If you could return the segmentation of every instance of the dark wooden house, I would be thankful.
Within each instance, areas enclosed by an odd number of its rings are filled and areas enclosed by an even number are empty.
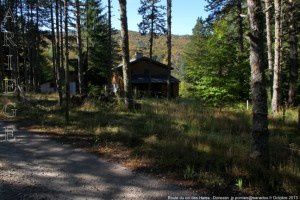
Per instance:
[[[176,98],[179,94],[179,85],[180,81],[171,75],[171,70],[174,69],[164,64],[144,56],[140,53],[137,53],[135,58],[130,61],[130,72],[132,88],[133,91],[141,96],[149,95],[156,97],[163,97],[167,96],[168,79],[170,75],[170,80],[171,96]],[[122,64],[113,69],[112,84],[114,93],[118,91],[122,93],[123,91]]]

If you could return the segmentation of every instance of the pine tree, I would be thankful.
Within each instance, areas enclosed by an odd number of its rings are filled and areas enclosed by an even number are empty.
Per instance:
[[[53,72],[53,76],[54,78],[52,79],[56,81],[55,84],[56,82],[56,89],[57,87],[57,86],[56,71],[57,65],[56,67],[56,62],[55,58],[56,54],[56,45],[55,47],[56,41],[54,25],[54,21],[53,6],[53,2],[54,4],[53,0],[51,0],[50,3],[50,17],[51,23],[50,21],[51,25],[51,40],[52,54],[52,58]]]
[[[298,53],[297,43],[298,44],[297,32],[299,32],[297,25],[296,18],[296,5],[295,0],[290,0],[288,1],[289,11],[289,37],[290,59],[289,63],[290,67],[290,78],[289,87],[288,98],[288,102],[290,106],[296,106],[296,94],[297,88],[298,72],[299,68]]]
[[[273,64],[272,47],[272,39],[271,22],[271,9],[272,7],[270,3],[270,0],[265,0],[265,10],[266,26],[267,40],[267,44],[268,62],[268,67],[271,72],[273,68]]]
[[[88,0],[86,10],[86,17],[85,21],[87,42],[88,43],[87,48],[88,65],[87,74],[87,79],[91,85],[101,85],[108,84],[109,80],[109,76],[111,68],[111,53],[107,49],[110,45],[110,30],[108,21],[104,12],[104,8],[102,6],[102,2],[98,0]]]
[[[65,28],[64,26],[65,38],[65,73],[66,93],[65,112],[65,117],[66,123],[69,123],[69,112],[70,94],[70,89],[69,70],[69,40],[68,31],[69,33],[68,26],[68,22],[69,18],[68,13],[68,8],[69,4],[68,0],[64,0],[64,22]]]
[[[77,56],[78,74],[78,87],[80,95],[85,93],[83,77],[83,68],[82,63],[83,65],[82,42],[81,25],[81,16],[80,1],[78,0],[75,1],[75,7],[76,11],[75,13],[76,19],[76,23],[77,41]]]
[[[275,16],[275,33],[274,54],[274,65],[273,82],[273,86],[272,107],[272,112],[275,113],[279,111],[280,105],[281,95],[280,97],[281,91],[281,73],[282,69],[281,62],[282,61],[281,56],[282,37],[281,32],[281,22],[282,18],[281,13],[282,6],[281,4],[281,0],[274,0]]]
[[[60,7],[59,4],[59,0],[55,0],[55,9],[56,27],[56,76],[57,88],[59,96],[59,103],[61,107],[63,103],[62,86],[62,75],[61,70],[62,72],[61,57],[62,57],[61,50],[62,47],[60,45],[60,36],[61,38],[60,30],[59,25],[60,27],[59,12]]]
[[[159,5],[161,1],[162,0],[141,0],[140,3],[141,3],[141,7],[139,8],[138,12],[142,17],[142,22],[138,24],[140,33],[143,35],[145,35],[149,34],[149,53],[151,59],[153,55],[153,45],[155,37],[166,33],[165,24],[166,23],[164,18],[165,12],[164,14],[165,7],[161,5]]]
[[[120,9],[121,29],[121,35],[122,43],[121,45],[122,51],[123,69],[124,93],[124,95],[125,105],[127,109],[132,109],[133,107],[132,91],[131,84],[130,70],[129,61],[129,42],[128,33],[127,14],[127,1],[125,0],[119,0]]]
[[[0,86],[0,91],[2,91],[2,83],[3,85],[2,81],[4,78],[4,56],[3,39],[3,34],[0,34],[0,81],[1,79]],[[3,19],[4,13],[4,6],[2,1],[0,0],[0,19]],[[1,26],[1,30],[2,32],[2,28]]]
[[[167,39],[168,57],[167,59],[168,61],[167,65],[170,69],[172,66],[172,0],[167,0],[167,22],[168,26],[167,33]],[[167,82],[167,97],[170,98],[171,96],[171,87],[170,78],[171,74],[169,74]]]
[[[109,59],[109,69],[112,69],[113,65],[113,46],[112,33],[113,35],[112,26],[112,13],[111,8],[112,10],[111,0],[108,0],[108,39],[109,37],[108,42],[108,51],[109,57],[108,55]],[[110,74],[109,72],[109,76],[110,78]]]
[[[253,140],[253,152],[252,156],[255,158],[260,158],[267,163],[268,159],[268,140],[269,136],[268,127],[268,116],[267,97],[265,79],[264,70],[267,68],[264,65],[264,42],[263,38],[264,34],[264,18],[262,10],[261,1],[259,0],[247,0],[248,10],[250,25],[250,31],[249,35],[250,39],[250,52],[251,78],[251,86],[253,109],[252,111],[253,113],[252,136]]]

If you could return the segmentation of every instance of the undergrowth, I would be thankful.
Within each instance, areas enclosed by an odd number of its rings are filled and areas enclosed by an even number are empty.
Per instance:
[[[54,130],[65,137],[74,137],[78,140],[86,139],[90,141],[89,145],[94,146],[117,148],[121,147],[130,151],[130,158],[138,160],[142,163],[145,158],[149,161],[147,168],[158,173],[184,180],[189,180],[199,187],[209,188],[213,192],[219,191],[228,192],[236,191],[249,194],[298,194],[300,190],[299,149],[300,139],[296,124],[297,120],[296,110],[288,110],[285,115],[270,116],[270,160],[269,167],[263,166],[249,158],[251,147],[251,111],[246,109],[242,104],[233,107],[218,109],[203,107],[195,101],[181,99],[172,101],[153,99],[141,100],[142,109],[128,113],[123,107],[115,104],[89,100],[81,106],[72,108],[71,113],[71,124],[65,125],[64,121],[64,113],[57,104],[56,96],[32,95],[34,107],[27,107],[20,105],[20,121],[27,121],[43,130],[50,132]]]

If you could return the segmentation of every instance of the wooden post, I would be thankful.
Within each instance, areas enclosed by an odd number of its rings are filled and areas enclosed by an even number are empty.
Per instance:
[[[249,110],[249,101],[248,99],[246,103],[247,105],[247,110]]]

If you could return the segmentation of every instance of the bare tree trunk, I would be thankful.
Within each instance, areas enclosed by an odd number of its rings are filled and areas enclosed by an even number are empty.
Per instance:
[[[281,29],[281,0],[274,0],[275,16],[275,40],[274,59],[274,67],[273,84],[273,88],[272,107],[272,112],[275,113],[279,111],[280,107],[280,102],[281,78]]]
[[[61,53],[60,48],[60,32],[59,25],[60,27],[59,18],[59,0],[55,0],[55,4],[56,26],[56,72],[57,88],[59,96],[59,103],[62,108],[63,101],[62,88],[62,81],[61,70],[60,59],[62,55],[59,53]]]
[[[248,11],[250,23],[250,54],[251,76],[251,85],[253,108],[253,121],[252,128],[253,148],[253,152],[251,156],[254,158],[260,158],[264,161],[268,161],[268,140],[269,136],[268,127],[268,116],[267,97],[265,81],[265,76],[264,71],[266,68],[264,65],[264,44],[263,40],[264,36],[264,18],[262,10],[261,1],[259,0],[247,0],[248,7]]]
[[[27,58],[27,54],[25,44],[26,44],[25,40],[26,42],[25,35],[25,27],[26,21],[23,12],[23,0],[21,0],[20,5],[20,12],[22,21],[21,22],[22,37],[23,51],[23,77],[24,75],[23,79],[23,83],[25,87],[25,91],[27,88],[27,64],[26,60]]]
[[[273,68],[273,63],[272,46],[272,39],[271,22],[271,15],[270,8],[272,7],[270,3],[270,0],[265,0],[265,6],[266,12],[265,10],[266,24],[267,41],[267,45],[268,61],[268,68],[271,72]]]
[[[167,38],[168,56],[168,62],[167,64],[170,69],[172,66],[172,0],[167,0],[167,21],[168,27]],[[171,71],[169,75],[168,73],[167,88],[167,97],[170,98],[171,96],[171,82],[170,84]]]
[[[55,39],[56,41],[55,35],[54,24],[53,7],[53,0],[51,0],[50,3],[50,10],[51,14],[50,12],[51,20],[51,36],[52,52],[52,57],[53,73],[53,79],[55,82],[56,88],[59,88],[57,87],[56,70],[56,64],[55,59],[56,53],[56,49],[55,45],[56,43]]]
[[[61,54],[60,58],[61,66],[61,77],[63,81],[63,77],[64,61],[64,47],[63,49],[64,45],[64,43],[63,39],[64,41],[63,28],[63,3],[61,0],[60,5],[60,9],[59,7],[60,14],[59,12],[60,16],[59,15],[60,19],[60,43],[61,49],[60,47],[61,53],[59,54]]]
[[[36,49],[35,56],[36,54],[35,73],[35,79],[36,77],[35,86],[35,90],[39,90],[38,89],[40,85],[41,77],[40,60],[40,40],[39,23],[39,14],[40,10],[39,5],[39,1],[37,0],[36,3]]]
[[[112,48],[112,24],[111,17],[112,13],[111,8],[111,0],[108,0],[108,21],[109,29],[108,33],[109,39],[109,72],[112,72],[111,71],[112,67],[113,67],[113,63]],[[109,83],[111,77],[111,73],[110,73],[109,73],[109,77],[108,82]]]
[[[64,16],[65,22],[64,20],[65,26],[65,63],[65,78],[66,86],[65,84],[66,90],[66,94],[65,111],[65,117],[67,125],[69,122],[69,107],[70,97],[70,93],[69,68],[69,49],[68,32],[68,0],[64,0]]]
[[[295,21],[296,15],[296,9],[295,0],[290,0],[288,1],[289,7],[289,35],[290,55],[290,63],[289,61],[290,67],[290,74],[289,91],[289,95],[288,102],[289,106],[296,106],[296,92],[297,88],[298,72],[298,54],[297,47],[298,43],[297,32],[298,32],[296,20]]]
[[[122,49],[123,69],[123,74],[124,88],[125,96],[124,94],[125,100],[125,105],[127,109],[132,109],[133,107],[132,91],[131,84],[131,78],[129,60],[129,44],[128,33],[127,14],[127,4],[126,0],[119,0],[120,9],[121,27],[121,32],[122,46],[121,44]]]
[[[237,0],[237,4],[238,18],[237,16],[238,20],[238,24],[239,30],[238,28],[239,36],[239,44],[240,52],[244,52],[244,30],[243,19],[241,15],[243,14],[242,11],[242,0]]]
[[[3,42],[3,34],[0,34],[0,67],[1,65],[0,70],[0,92],[1,92],[3,88],[2,85],[3,87],[3,82],[2,82],[4,79],[4,70],[2,66],[4,66],[4,57]],[[4,9],[3,11],[2,7],[0,7],[0,19],[2,19],[4,14]]]
[[[34,38],[34,33],[32,33],[30,40],[30,41],[34,43],[33,44],[34,48],[31,47],[32,44],[29,43],[30,47],[29,45],[30,53],[30,68],[31,84],[32,87],[31,88],[35,89],[35,84],[36,86],[35,81],[36,83],[35,74],[35,63],[34,52],[35,54],[34,50],[36,50],[36,45],[35,41],[36,42]],[[30,18],[31,23],[35,23],[34,22],[33,15],[34,17],[33,11],[33,7],[34,6],[30,5],[30,16],[31,20]]]
[[[29,43],[30,36],[28,36],[28,34],[26,36],[26,52],[28,60],[28,65],[25,67],[27,68],[24,73],[26,74],[24,74],[25,80],[26,90],[30,90],[31,88],[30,89],[31,83],[31,66],[32,60],[31,62],[31,58],[30,41]],[[27,24],[30,20],[30,11],[29,4],[27,4]],[[27,30],[27,33],[30,31],[28,30]]]
[[[78,61],[78,85],[79,93],[81,94],[85,93],[83,91],[83,81],[82,70],[82,45],[81,28],[81,19],[80,21],[81,15],[80,8],[80,4],[79,0],[76,0],[76,19],[77,37],[77,41]]]
[[[152,18],[153,19],[149,19],[151,20],[150,35],[149,44],[150,42],[150,50],[149,55],[151,60],[153,56],[153,51],[154,35],[154,19]],[[154,1],[152,1],[152,9],[151,7],[152,11],[152,15],[153,15],[154,3]]]
[[[89,33],[87,33],[86,36],[86,56],[85,61],[86,59],[85,73],[89,68],[90,52],[90,42]],[[88,10],[88,6],[85,7],[86,20],[88,23],[89,19]],[[88,83],[86,79],[84,83],[84,84],[87,89],[87,87]],[[88,26],[88,25],[89,24],[85,25]]]

